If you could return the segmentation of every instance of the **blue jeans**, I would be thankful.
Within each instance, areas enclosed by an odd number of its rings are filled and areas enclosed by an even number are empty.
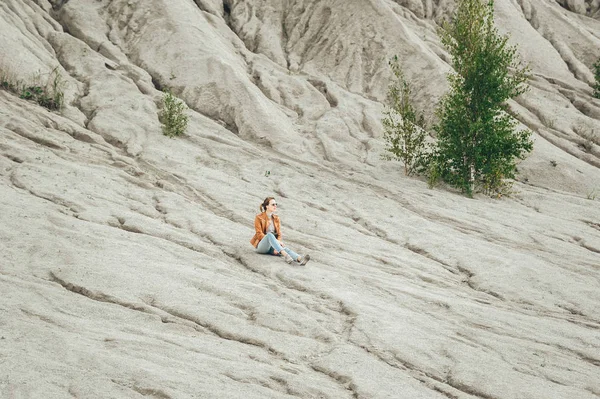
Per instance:
[[[299,257],[299,255],[290,249],[286,247],[282,247],[277,239],[273,233],[267,233],[257,246],[256,251],[261,254],[269,254],[274,255],[274,251],[280,253],[283,251],[287,252],[292,258],[295,262]]]

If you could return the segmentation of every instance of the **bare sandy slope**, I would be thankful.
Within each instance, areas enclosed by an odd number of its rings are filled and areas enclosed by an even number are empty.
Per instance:
[[[524,125],[534,130],[535,150],[521,166],[513,197],[468,199],[446,188],[428,189],[425,181],[403,177],[401,164],[382,161],[381,112],[389,77],[387,58],[398,53],[417,92],[417,104],[430,115],[447,87],[448,57],[435,35],[435,25],[452,9],[452,2],[424,0],[225,1],[207,0],[1,0],[0,5],[0,55],[3,70],[24,81],[58,68],[65,82],[66,108],[59,114],[0,90],[0,398],[385,398],[588,399],[600,397],[600,101],[592,98],[592,64],[600,55],[600,28],[596,1],[498,0],[496,20],[533,69],[532,91],[510,104]],[[290,266],[277,257],[256,255],[249,243],[259,203],[269,194],[278,198],[285,242],[300,253],[310,253],[313,259],[306,267]],[[158,118],[163,88],[169,88],[189,105],[190,125],[185,137],[170,139],[162,135]]]

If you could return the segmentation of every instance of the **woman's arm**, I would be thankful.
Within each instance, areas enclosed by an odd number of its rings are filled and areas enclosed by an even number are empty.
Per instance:
[[[282,246],[285,246],[282,240],[282,236],[281,229],[280,220],[278,216],[275,220],[274,218],[274,227],[277,234],[276,235],[277,240],[279,241]]]
[[[255,225],[256,237],[259,243],[264,237],[265,235],[264,229],[261,222],[261,218],[257,215],[255,218],[254,225]]]

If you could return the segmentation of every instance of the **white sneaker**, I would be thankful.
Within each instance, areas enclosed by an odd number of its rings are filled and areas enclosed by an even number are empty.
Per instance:
[[[282,251],[281,255],[284,259],[287,262],[285,263],[291,264],[293,262],[293,258],[285,251]]]

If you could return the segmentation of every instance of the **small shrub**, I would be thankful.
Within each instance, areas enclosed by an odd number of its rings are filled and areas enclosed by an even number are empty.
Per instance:
[[[163,134],[169,137],[173,137],[181,135],[186,131],[188,122],[188,117],[185,112],[187,110],[187,106],[180,100],[175,97],[170,91],[166,90],[163,97],[163,109],[160,115],[160,119],[163,124]]]
[[[63,92],[64,85],[64,81],[60,73],[56,67],[50,75],[52,79],[49,82],[51,90],[51,100],[54,105],[59,109],[63,108],[64,102],[64,90]]]
[[[441,176],[441,169],[439,164],[437,161],[437,157],[433,154],[426,165],[426,171],[425,171],[427,178],[429,188],[433,188],[439,180]]]
[[[513,193],[512,186],[512,182],[506,179],[500,170],[496,169],[486,175],[484,179],[481,182],[482,193],[491,197],[500,198],[504,196],[509,196]]]
[[[390,154],[384,154],[382,158],[388,160],[395,159],[404,163],[405,176],[411,175],[421,168],[426,147],[425,142],[426,135],[424,118],[422,114],[417,113],[411,99],[412,90],[410,85],[406,80],[396,55],[389,62],[394,78],[388,89],[388,103],[385,108],[382,123],[384,127],[384,139],[386,143],[386,151]]]

